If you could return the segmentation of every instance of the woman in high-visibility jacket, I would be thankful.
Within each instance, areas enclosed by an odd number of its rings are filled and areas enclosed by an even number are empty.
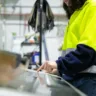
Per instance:
[[[65,8],[66,7],[67,8],[66,12],[70,14],[68,14],[69,21],[65,31],[65,33],[62,48],[64,54],[65,55],[60,57],[54,62],[50,61],[46,61],[37,71],[44,70],[49,73],[54,73],[54,70],[58,70],[58,73],[66,80],[67,80],[76,87],[78,88],[89,96],[96,96],[96,0],[64,0],[64,4],[66,4]]]

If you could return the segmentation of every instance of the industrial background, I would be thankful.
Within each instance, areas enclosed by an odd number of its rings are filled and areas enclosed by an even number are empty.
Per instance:
[[[36,0],[0,0],[0,49],[4,49],[4,50],[16,52],[18,53],[25,52],[26,48],[21,48],[20,43],[23,41],[26,34],[33,34],[34,32],[35,31],[30,28],[30,32],[29,33],[28,26],[28,20],[33,7]],[[52,60],[58,59],[57,58],[60,54],[60,52],[58,50],[59,47],[62,42],[63,35],[64,33],[64,29],[67,23],[67,20],[65,12],[63,9],[62,4],[63,1],[61,0],[48,0],[48,2],[54,15],[55,19],[54,18],[55,28],[54,26],[53,30],[46,31],[46,40],[48,52],[49,54],[50,52],[49,57]],[[31,47],[29,48],[28,46],[27,51],[30,50],[31,52]],[[15,37],[14,39],[14,35],[15,33]],[[52,53],[54,52],[55,54]],[[44,55],[43,56],[44,58]]]

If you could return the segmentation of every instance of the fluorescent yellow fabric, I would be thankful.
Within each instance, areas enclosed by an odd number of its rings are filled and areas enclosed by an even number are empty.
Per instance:
[[[79,44],[84,44],[89,46],[96,50],[96,0],[87,0],[83,6],[79,9],[74,12],[70,19],[68,26],[66,28],[64,37],[64,41],[62,46],[62,50],[65,50],[69,48],[77,48],[75,47]]]

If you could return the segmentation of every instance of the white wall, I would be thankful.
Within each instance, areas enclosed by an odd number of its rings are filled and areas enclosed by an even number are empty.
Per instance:
[[[20,21],[15,21],[13,20],[13,21],[8,21],[8,20],[6,21],[6,25],[5,25],[5,50],[11,51],[13,47],[13,40],[14,39],[12,35],[13,32],[15,32],[17,37],[24,37],[24,34],[28,33],[29,32],[29,30],[28,30],[28,26],[24,26],[24,25],[19,25]],[[33,30],[30,29],[30,32],[34,32]],[[12,24],[15,24],[15,23],[18,24],[18,25],[12,25]],[[23,23],[24,24],[24,21],[21,21],[21,23]],[[8,25],[9,24],[9,25]],[[10,24],[11,24],[11,25]]]

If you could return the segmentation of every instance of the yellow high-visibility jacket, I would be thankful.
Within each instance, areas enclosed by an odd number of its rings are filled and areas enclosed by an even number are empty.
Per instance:
[[[62,46],[62,50],[64,51],[66,55],[62,57],[62,56],[57,59],[59,60],[56,60],[58,70],[60,74],[63,78],[68,80],[69,79],[73,79],[74,77],[75,76],[83,72],[90,73],[96,73],[96,0],[87,0],[81,8],[76,10],[72,15],[70,18],[68,25],[67,25],[64,37],[63,45]],[[72,50],[70,49],[74,49],[74,51]],[[67,51],[68,53],[65,52]],[[69,53],[68,51],[69,49]]]
[[[64,41],[62,46],[62,50],[65,50],[69,48],[77,48],[75,47],[79,44],[84,44],[89,46],[96,50],[96,0],[87,0],[83,6],[79,9],[75,11],[71,17],[68,25],[65,32]]]

